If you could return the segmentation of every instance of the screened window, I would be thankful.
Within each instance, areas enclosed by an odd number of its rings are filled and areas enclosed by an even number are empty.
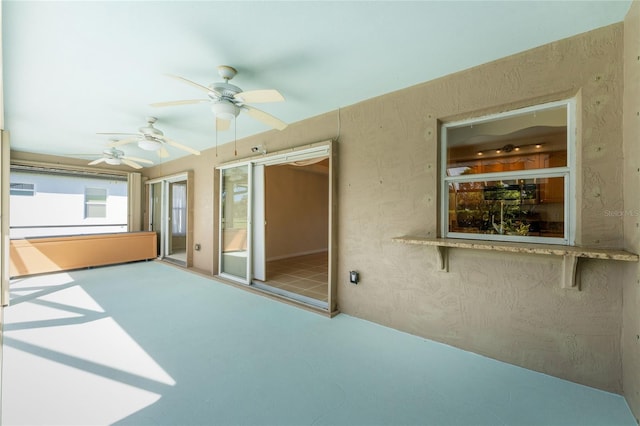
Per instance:
[[[446,123],[442,125],[442,212],[443,236],[453,238],[488,239],[570,244],[573,237],[573,177],[572,145],[575,132],[573,101],[563,101],[465,121]]]
[[[85,188],[85,218],[106,218],[107,214],[107,188]]]
[[[10,195],[21,196],[34,196],[35,192],[35,185],[32,183],[10,183]]]
[[[128,188],[126,175],[97,172],[62,167],[58,165],[30,164],[12,164],[10,174],[10,196],[9,205],[10,235],[11,239],[39,237],[124,232],[128,230]]]

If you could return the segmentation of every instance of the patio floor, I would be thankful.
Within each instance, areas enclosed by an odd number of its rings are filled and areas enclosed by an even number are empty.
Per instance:
[[[637,425],[622,396],[579,385],[480,356],[342,314],[331,319],[158,262],[137,263],[16,279],[11,284],[11,305],[5,309],[2,425],[79,425],[110,424],[133,425],[433,425]]]

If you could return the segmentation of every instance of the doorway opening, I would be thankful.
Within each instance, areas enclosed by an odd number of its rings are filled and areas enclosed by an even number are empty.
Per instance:
[[[289,296],[292,294],[304,297],[307,302],[328,302],[328,265],[329,159],[321,157],[300,163],[287,163],[267,166],[264,171],[265,223],[265,251],[266,269],[264,277],[254,277],[254,284],[268,286],[272,290]]]
[[[190,266],[191,262],[190,239],[191,234],[190,230],[191,222],[189,218],[191,211],[189,207],[191,195],[189,173],[157,179],[147,182],[148,194],[148,229],[155,232],[158,236],[158,258],[183,266]]]
[[[279,154],[220,167],[220,226],[219,271],[220,276],[310,305],[331,311],[335,310],[334,282],[331,278],[333,266],[331,244],[333,237],[334,210],[332,201],[333,191],[331,144],[287,154]]]

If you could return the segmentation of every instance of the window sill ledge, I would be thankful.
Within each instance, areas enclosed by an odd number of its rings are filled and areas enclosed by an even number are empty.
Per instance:
[[[505,252],[560,256],[563,258],[563,275],[562,288],[580,289],[577,277],[579,259],[583,258],[638,262],[639,255],[622,250],[589,248],[582,247],[546,244],[533,244],[478,240],[443,238],[434,238],[414,236],[393,237],[392,241],[405,244],[433,246],[437,247],[438,261],[438,270],[448,272],[448,248],[459,248]]]

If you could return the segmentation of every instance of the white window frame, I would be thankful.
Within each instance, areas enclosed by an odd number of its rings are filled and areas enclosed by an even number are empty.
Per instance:
[[[85,198],[84,203],[85,207],[84,218],[87,219],[99,219],[107,217],[107,212],[106,210],[108,198],[108,188],[92,187],[85,187],[84,196]],[[87,190],[99,190],[104,191],[104,198],[105,196],[104,202],[100,201],[87,200]],[[103,216],[91,216],[87,213],[89,213],[89,206],[94,205],[101,205],[105,207],[105,211]]]
[[[576,215],[576,170],[575,157],[576,135],[576,102],[574,98],[565,100],[547,103],[496,114],[459,121],[443,123],[441,127],[440,176],[440,213],[441,237],[467,239],[570,245],[575,245]],[[447,176],[447,130],[455,128],[493,121],[518,115],[559,107],[566,106],[567,110],[567,163],[565,167],[560,167],[478,174],[454,176]],[[511,180],[541,178],[551,178],[553,177],[564,177],[564,234],[562,238],[492,234],[478,234],[449,231],[449,183],[463,182]]]

